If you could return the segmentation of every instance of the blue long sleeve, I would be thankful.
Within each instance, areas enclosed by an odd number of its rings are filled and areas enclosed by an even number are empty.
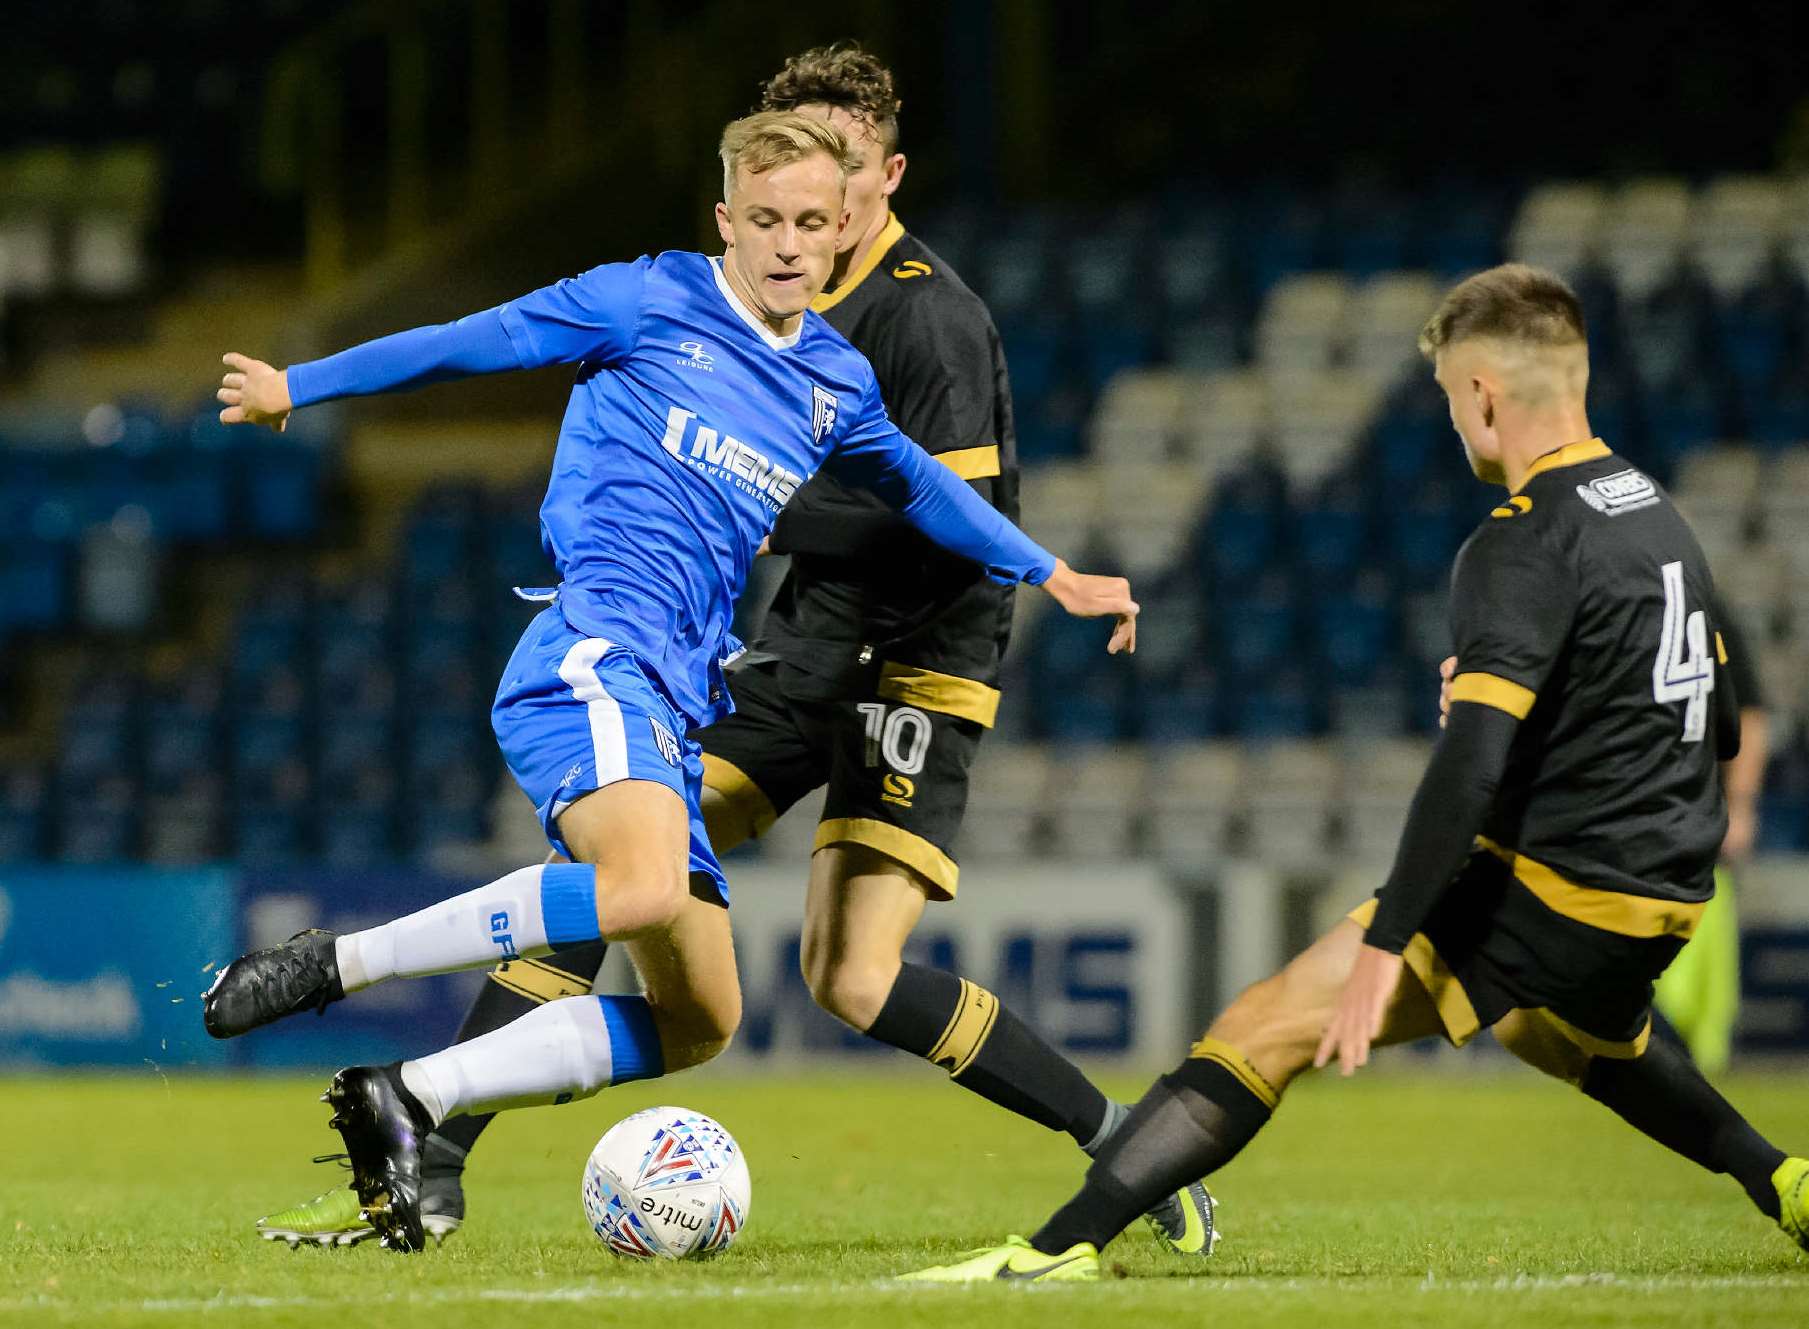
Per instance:
[[[894,428],[887,434],[838,451],[830,461],[839,478],[872,491],[937,544],[984,567],[991,578],[1006,585],[1020,581],[1039,586],[1053,573],[1057,559],[979,497],[967,483]]]
[[[288,367],[288,389],[296,409],[330,399],[402,390],[456,377],[512,370],[524,367],[498,309],[490,309],[449,323],[412,329],[369,341],[324,358]]]

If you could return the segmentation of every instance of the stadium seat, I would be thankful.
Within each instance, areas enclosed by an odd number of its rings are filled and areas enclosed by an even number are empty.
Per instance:
[[[1206,478],[1198,468],[1184,463],[1115,463],[1102,468],[1100,502],[1104,524],[1102,533],[1105,547],[1113,553],[1112,562],[1136,583],[1180,562],[1198,522],[1206,497]]]
[[[1287,276],[1270,291],[1258,315],[1255,332],[1256,362],[1271,375],[1325,371],[1332,366],[1341,347],[1347,309],[1353,294],[1350,280],[1340,273],[1314,272]]]
[[[1226,855],[1232,823],[1241,816],[1245,795],[1245,748],[1232,742],[1179,744],[1157,752],[1150,780],[1146,837],[1151,852],[1177,867],[1202,869],[1215,865]]]
[[[1607,196],[1602,187],[1589,182],[1550,183],[1536,187],[1525,196],[1507,238],[1508,255],[1516,260],[1571,276],[1582,269],[1596,252],[1607,209]]]
[[[1005,858],[1035,852],[1042,840],[1048,789],[1051,783],[1052,765],[1048,750],[1037,746],[994,744],[982,744],[976,763],[969,804],[962,831],[962,850],[976,857]]]
[[[1777,180],[1761,176],[1731,176],[1715,179],[1696,196],[1689,220],[1689,245],[1692,261],[1724,302],[1750,289],[1771,262],[1780,236],[1785,194]]]
[[[1049,851],[1077,860],[1100,862],[1120,861],[1137,847],[1136,827],[1147,798],[1147,762],[1136,749],[1084,749],[1057,754],[1053,760],[1058,774],[1050,787],[1049,814],[1054,836]]]
[[[1338,802],[1343,857],[1375,869],[1379,883],[1397,849],[1408,807],[1423,775],[1431,752],[1425,740],[1366,738],[1346,742],[1341,748]]]
[[[1090,455],[1113,465],[1166,460],[1172,452],[1173,442],[1180,429],[1182,413],[1186,405],[1189,377],[1173,369],[1144,369],[1124,370],[1106,384],[1094,409],[1088,430]]]
[[[1389,387],[1406,372],[1424,372],[1416,347],[1418,333],[1438,303],[1442,291],[1434,278],[1423,272],[1381,272],[1356,288],[1345,311],[1346,364],[1362,377]]]
[[[1285,669],[1263,680],[1248,682],[1241,696],[1228,707],[1227,729],[1238,738],[1257,743],[1305,738],[1321,729],[1322,695],[1311,686],[1302,671]]]
[[[1376,413],[1382,394],[1378,381],[1353,371],[1331,370],[1295,380],[1277,379],[1274,384],[1272,450],[1295,493],[1309,491],[1350,460],[1358,441]]]
[[[1364,563],[1368,555],[1370,539],[1368,511],[1357,500],[1349,485],[1333,484],[1325,487],[1317,498],[1300,507],[1295,513],[1293,548],[1300,568],[1315,579],[1342,579]]]
[[[1260,861],[1283,871],[1317,867],[1327,860],[1329,824],[1328,814],[1339,786],[1340,774],[1335,751],[1320,742],[1275,742],[1256,748],[1246,768],[1245,780],[1247,828],[1250,852]]]
[[[1386,582],[1376,574],[1351,580],[1347,575],[1339,589],[1324,588],[1308,602],[1314,650],[1326,668],[1328,684],[1341,688],[1368,683],[1386,657],[1397,636]]]
[[[1178,440],[1181,455],[1216,469],[1237,464],[1250,455],[1270,427],[1270,402],[1268,382],[1259,374],[1248,370],[1227,370],[1202,376],[1185,412]]]
[[[1636,301],[1672,278],[1679,266],[1691,218],[1692,200],[1688,187],[1680,179],[1649,177],[1627,181],[1609,199],[1600,238],[1602,259],[1624,293]]]

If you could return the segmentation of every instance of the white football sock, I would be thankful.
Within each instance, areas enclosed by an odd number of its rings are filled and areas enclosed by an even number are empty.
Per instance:
[[[657,1039],[644,999],[583,996],[552,1000],[496,1030],[401,1066],[404,1080],[427,1107],[430,1094],[440,1110],[436,1122],[453,1115],[567,1101],[590,1096],[608,1084],[660,1075],[662,1068]],[[425,1084],[427,1092],[415,1089],[417,1082]]]
[[[558,944],[597,938],[594,869],[586,865],[556,864],[523,867],[489,884],[378,927],[337,937],[336,956],[341,984],[347,994],[393,977],[417,977],[491,965],[499,961],[547,954]]]

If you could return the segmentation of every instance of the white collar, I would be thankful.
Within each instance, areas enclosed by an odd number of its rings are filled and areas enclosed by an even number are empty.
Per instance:
[[[733,310],[748,326],[754,330],[771,349],[778,350],[790,349],[798,343],[803,330],[803,321],[801,317],[797,330],[786,336],[775,334],[765,322],[748,308],[730,286],[723,271],[721,260],[718,256],[710,256],[708,261],[711,265],[716,285]]]

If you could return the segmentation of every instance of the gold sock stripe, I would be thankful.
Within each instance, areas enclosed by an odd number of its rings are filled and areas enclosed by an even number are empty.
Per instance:
[[[988,990],[964,978],[960,982],[958,1004],[942,1034],[926,1056],[928,1061],[947,1070],[952,1078],[956,1078],[973,1064],[997,1021],[999,1006],[998,998]]]
[[[1279,1105],[1280,1094],[1238,1049],[1224,1041],[1204,1036],[1191,1048],[1190,1057],[1214,1062],[1228,1071],[1253,1095],[1272,1111]]]
[[[489,977],[507,990],[538,1003],[589,994],[591,985],[562,970],[531,959],[523,959],[504,963],[490,972]]]

